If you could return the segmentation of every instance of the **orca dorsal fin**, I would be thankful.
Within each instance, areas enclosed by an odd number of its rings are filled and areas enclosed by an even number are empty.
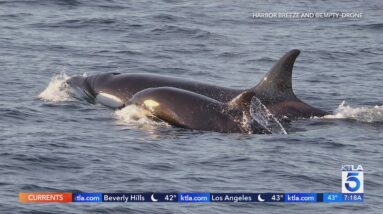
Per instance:
[[[287,100],[296,99],[295,95],[292,88],[292,72],[294,63],[300,52],[298,49],[293,49],[280,58],[274,65],[270,70],[254,88],[252,88],[256,93],[257,97],[261,98],[261,100],[270,103],[278,102],[282,100]]]
[[[255,92],[248,90],[249,91],[245,91],[235,97],[230,101],[228,103],[229,109],[248,109],[251,103],[251,99],[255,96]]]

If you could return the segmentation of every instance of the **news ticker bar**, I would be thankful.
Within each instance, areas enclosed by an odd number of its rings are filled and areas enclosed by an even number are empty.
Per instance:
[[[66,203],[75,202],[97,203],[104,202],[122,202],[126,203],[135,202],[161,202],[192,203],[228,203],[232,202],[247,203],[252,203],[256,202],[260,203],[267,202],[304,203],[314,203],[321,202],[325,203],[340,202],[364,202],[364,194],[362,193],[357,194],[343,193],[198,193],[194,192],[186,193],[109,193],[87,193],[83,192],[79,193],[51,192],[31,192],[29,193],[19,193],[19,201],[25,203],[41,202],[45,203],[52,202]]]

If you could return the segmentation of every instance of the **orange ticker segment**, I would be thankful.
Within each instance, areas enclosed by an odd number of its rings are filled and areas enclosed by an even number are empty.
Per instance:
[[[29,193],[19,193],[19,202],[27,203],[36,202],[52,202],[65,203],[72,202],[72,193],[52,192],[33,192]]]

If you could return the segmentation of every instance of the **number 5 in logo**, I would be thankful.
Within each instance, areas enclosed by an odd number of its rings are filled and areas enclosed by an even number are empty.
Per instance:
[[[364,191],[364,186],[363,181],[364,177],[363,175],[363,171],[342,171],[342,193],[363,193]]]
[[[360,180],[358,178],[359,173],[357,172],[349,172],[347,175],[347,179],[345,185],[346,189],[351,192],[356,192],[360,187]]]

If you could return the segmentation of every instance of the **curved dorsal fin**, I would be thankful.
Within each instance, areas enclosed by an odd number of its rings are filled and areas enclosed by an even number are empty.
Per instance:
[[[256,93],[258,98],[259,96],[262,101],[269,103],[280,102],[278,101],[285,100],[296,99],[295,95],[292,88],[292,72],[294,63],[296,59],[300,53],[300,51],[296,49],[293,49],[280,58],[277,62],[255,87],[253,89]]]

